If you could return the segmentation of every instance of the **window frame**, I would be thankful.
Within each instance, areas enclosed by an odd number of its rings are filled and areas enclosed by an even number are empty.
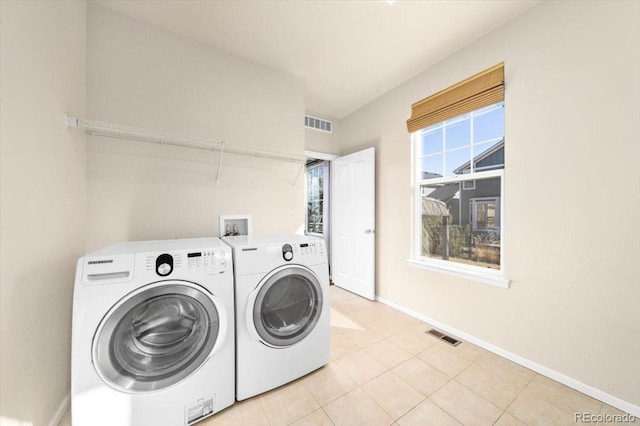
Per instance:
[[[421,179],[422,175],[420,141],[420,130],[411,133],[412,165],[411,178],[412,203],[411,232],[411,258],[407,261],[410,265],[429,270],[433,270],[503,288],[508,288],[510,281],[504,276],[504,240],[505,218],[504,209],[505,189],[504,169],[486,170],[446,177],[427,179]],[[421,189],[422,185],[431,184],[460,183],[462,189],[464,181],[479,180],[500,177],[500,195],[499,200],[501,232],[500,245],[500,252],[501,260],[499,269],[486,268],[458,263],[446,260],[431,258],[421,255],[422,249],[422,198]]]
[[[468,187],[465,187],[465,186],[463,183],[462,188],[463,191],[474,190],[476,189],[475,180],[471,181],[474,184]],[[465,181],[465,182],[469,182],[470,181]]]

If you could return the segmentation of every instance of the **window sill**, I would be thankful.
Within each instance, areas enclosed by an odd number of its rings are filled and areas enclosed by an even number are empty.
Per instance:
[[[459,277],[502,288],[509,288],[510,281],[499,271],[483,271],[479,269],[476,271],[457,267],[449,265],[436,264],[434,263],[412,259],[408,259],[407,261],[411,266],[423,269],[444,273],[450,275]]]

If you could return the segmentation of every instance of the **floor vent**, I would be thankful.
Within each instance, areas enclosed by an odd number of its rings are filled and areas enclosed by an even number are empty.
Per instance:
[[[444,341],[453,346],[457,346],[462,343],[462,342],[455,339],[441,332],[434,329],[429,329],[426,333],[431,335],[439,339]]]
[[[305,127],[312,129],[318,130],[323,132],[332,133],[332,121],[322,119],[307,115],[305,115]]]

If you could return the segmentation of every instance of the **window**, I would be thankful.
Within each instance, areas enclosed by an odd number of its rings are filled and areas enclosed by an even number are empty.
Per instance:
[[[419,253],[417,257],[427,259],[438,259],[456,263],[500,270],[500,201],[502,194],[502,170],[504,166],[504,103],[500,102],[433,125],[413,133],[417,174],[416,178],[417,202],[421,220]],[[438,210],[427,204],[437,203],[442,207]],[[487,245],[494,255],[486,256]]]
[[[463,94],[463,101],[474,106],[470,111],[468,106],[450,105],[435,101],[446,113],[421,110],[416,115],[416,106],[442,95],[451,96],[450,89],[456,90],[465,85],[466,81],[413,105],[412,118],[408,121],[413,149],[413,181],[414,199],[412,264],[453,272],[502,286],[508,284],[501,273],[503,197],[503,172],[505,165],[505,117],[502,87],[503,74],[499,75],[500,94],[486,97],[478,103],[470,102],[468,94]],[[499,68],[495,67],[468,80],[483,77]],[[503,72],[502,63],[498,71]]]
[[[463,190],[474,190],[475,188],[475,181],[464,181],[463,184]]]
[[[470,200],[470,223],[472,223],[472,231],[493,232],[500,234],[500,220],[499,216],[500,206],[499,201],[501,197],[474,199]]]
[[[323,234],[324,230],[324,215],[325,171],[326,169],[324,161],[312,163],[307,165],[306,176],[306,194],[307,202],[306,225],[306,232],[313,234]]]

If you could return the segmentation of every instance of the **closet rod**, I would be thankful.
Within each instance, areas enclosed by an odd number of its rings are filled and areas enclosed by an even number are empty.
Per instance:
[[[297,156],[270,152],[235,146],[231,146],[222,142],[217,142],[206,138],[174,134],[162,131],[152,130],[127,126],[104,122],[82,119],[68,115],[66,117],[66,125],[69,127],[76,127],[84,129],[86,134],[132,140],[162,144],[222,152],[257,157],[297,163],[301,162],[304,164],[305,160],[305,156]]]

